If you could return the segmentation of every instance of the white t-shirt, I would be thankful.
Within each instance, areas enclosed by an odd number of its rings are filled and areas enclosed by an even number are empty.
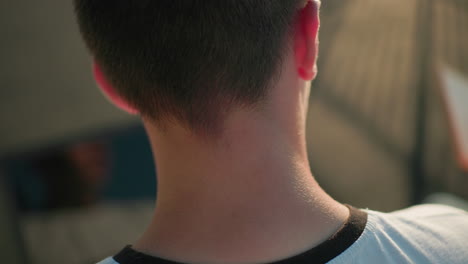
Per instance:
[[[359,239],[349,248],[330,262],[330,264],[342,264],[363,263],[386,264],[422,263],[427,264],[431,263],[438,264],[468,264],[468,213],[451,207],[440,205],[421,205],[387,214],[368,210],[368,220],[364,231]]]
[[[331,238],[328,244],[322,244],[319,252],[312,250],[310,254],[306,252],[300,256],[276,262],[277,263],[322,263],[324,258],[315,258],[320,251],[334,252],[327,264],[363,264],[367,263],[376,264],[403,264],[407,263],[422,264],[468,264],[468,212],[442,205],[420,205],[390,213],[384,213],[368,210],[361,210],[359,214],[356,209],[351,210],[351,215],[354,220],[363,224],[350,223],[348,227],[343,228],[349,230],[340,231],[336,234],[337,238]],[[130,264],[133,257],[138,258],[141,264],[172,264],[177,262],[147,256],[127,247],[125,261],[118,262],[113,258],[108,258],[97,264]],[[337,244],[336,241],[349,241],[350,233],[356,232],[362,226],[359,232],[348,245]],[[337,252],[327,247],[336,247],[337,245],[344,250]],[[367,214],[367,223],[365,217],[363,211]],[[340,237],[348,237],[340,240]]]

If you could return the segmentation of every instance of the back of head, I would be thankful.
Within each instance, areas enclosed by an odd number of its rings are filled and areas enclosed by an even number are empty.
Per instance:
[[[116,90],[118,94],[145,117],[149,117],[159,124],[172,120],[178,121],[194,132],[203,134],[216,132],[222,128],[223,118],[233,107],[254,107],[266,97],[270,86],[280,67],[282,56],[287,48],[294,18],[301,0],[206,0],[202,1],[186,0],[98,0],[75,0],[75,7],[81,31],[88,47],[108,80]]]

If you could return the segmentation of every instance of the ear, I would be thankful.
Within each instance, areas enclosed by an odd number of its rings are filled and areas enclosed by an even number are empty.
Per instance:
[[[138,110],[137,110],[129,105],[116,91],[112,85],[107,80],[105,76],[101,70],[99,65],[94,60],[93,65],[93,71],[94,77],[101,91],[114,105],[123,110],[131,114],[138,114]]]
[[[315,78],[317,73],[317,69],[316,62],[318,54],[318,33],[320,25],[319,13],[320,1],[308,0],[306,4],[299,12],[296,23],[295,34],[295,41],[294,45],[296,60],[296,66],[300,77],[305,80],[309,81]]]

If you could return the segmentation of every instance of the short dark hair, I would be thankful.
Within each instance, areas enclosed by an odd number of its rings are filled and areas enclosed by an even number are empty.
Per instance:
[[[120,95],[124,98],[144,116],[150,117],[157,121],[173,118],[184,123],[192,130],[200,132],[212,132],[219,129],[224,115],[235,105],[250,107],[255,106],[267,95],[270,82],[278,74],[279,66],[288,42],[295,16],[302,0],[98,0],[74,0],[78,23],[86,44],[108,79]]]

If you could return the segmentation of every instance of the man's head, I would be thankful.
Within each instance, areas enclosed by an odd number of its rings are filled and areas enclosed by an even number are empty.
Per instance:
[[[280,75],[282,59],[287,50],[294,49],[297,56],[299,74],[305,79],[313,79],[316,50],[309,50],[308,45],[315,44],[318,24],[312,25],[313,17],[303,13],[308,0],[206,0],[202,1],[184,0],[180,1],[170,0],[75,0],[75,6],[81,31],[97,65],[97,79],[114,100],[121,100],[144,116],[160,124],[171,120],[179,122],[197,133],[214,133],[223,127],[223,117],[235,107],[255,108],[266,98],[271,87]],[[314,1],[309,9],[317,11],[317,5]]]

